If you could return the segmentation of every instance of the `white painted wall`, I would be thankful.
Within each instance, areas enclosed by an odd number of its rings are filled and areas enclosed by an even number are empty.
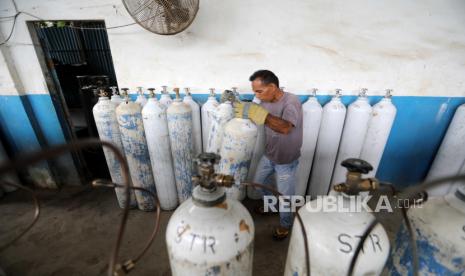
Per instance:
[[[222,0],[200,0],[200,10],[193,24],[183,33],[169,37],[153,34],[136,25],[108,31],[112,53],[119,85],[134,88],[141,85],[146,87],[163,85],[192,87],[194,92],[206,93],[209,86],[221,89],[238,86],[241,91],[250,91],[248,77],[256,69],[266,68],[274,71],[288,91],[303,93],[313,86],[325,90],[337,88],[353,91],[365,86],[372,91],[393,88],[397,95],[465,96],[465,0],[413,0],[375,1],[367,0],[347,1],[325,0]],[[133,22],[119,0],[88,1],[60,0],[15,0],[19,9],[48,20],[67,19],[104,19],[108,27]],[[25,20],[34,20],[29,16],[21,14],[11,41],[8,45],[24,90],[28,93],[44,93],[47,89],[33,47],[27,30]],[[0,0],[0,16],[15,14],[10,0]],[[1,21],[0,26],[1,33],[6,37],[11,27],[11,22]]]

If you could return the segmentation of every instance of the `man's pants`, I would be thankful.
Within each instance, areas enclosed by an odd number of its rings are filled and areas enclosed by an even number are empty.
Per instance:
[[[254,177],[254,182],[257,183],[269,186],[271,187],[271,178],[274,172],[276,175],[276,179],[277,189],[282,195],[286,195],[291,196],[295,195],[296,175],[298,164],[298,160],[293,161],[292,163],[286,164],[277,164],[270,160],[264,155],[260,160],[257,167]],[[293,216],[292,212],[280,212],[280,223],[282,227],[291,228],[293,221]],[[268,190],[262,189],[262,195],[274,195]]]

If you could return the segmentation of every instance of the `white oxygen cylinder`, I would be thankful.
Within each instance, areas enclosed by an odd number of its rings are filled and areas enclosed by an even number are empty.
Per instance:
[[[111,86],[110,88],[112,91],[112,93],[110,101],[116,105],[116,106],[123,102],[124,100],[121,96],[119,92],[117,91],[117,87],[115,86]]]
[[[140,103],[130,102],[127,95],[125,102],[121,103],[116,109],[116,115],[120,130],[122,143],[128,164],[133,186],[145,188],[154,193],[156,192],[148,149],[145,137]],[[141,191],[135,191],[135,193],[139,209],[145,211],[153,211],[156,207],[154,198],[148,193]]]
[[[217,108],[219,104],[216,99],[215,96],[215,90],[214,88],[210,88],[210,93],[208,98],[206,102],[202,105],[201,109],[202,129],[202,138],[203,150],[205,151],[207,150],[209,133],[212,117],[212,112]]]
[[[199,104],[195,101],[193,99],[191,94],[189,90],[189,88],[185,88],[185,92],[186,94],[183,99],[183,102],[189,104],[192,110],[193,130],[194,153],[194,156],[196,156],[202,152],[202,140],[201,125],[200,108]]]
[[[250,165],[248,174],[247,179],[249,182],[253,182],[256,170],[259,162],[264,153],[265,149],[265,134],[264,125],[257,125],[257,137],[254,149],[252,160]],[[261,191],[253,187],[247,186],[247,196],[252,199],[256,200],[261,199],[262,195]],[[260,99],[255,96],[252,101],[257,104],[261,103]]]
[[[209,131],[208,143],[207,148],[207,152],[210,152],[218,154],[220,153],[221,146],[224,133],[224,129],[227,122],[234,118],[234,112],[233,107],[231,101],[227,100],[218,105],[218,106],[212,113],[212,118]]]
[[[168,106],[167,113],[168,127],[174,168],[175,178],[179,202],[182,203],[190,197],[192,193],[192,184],[191,180],[192,174],[193,150],[192,127],[192,108],[187,104],[182,102],[179,95],[179,89],[175,87],[176,99]]]
[[[311,210],[318,210],[318,201],[324,202],[328,196],[322,198],[313,200],[300,208],[299,213],[304,223],[305,230],[308,237],[308,245],[310,253],[311,275],[347,275],[349,268],[351,259],[363,233],[374,218],[373,214],[364,211],[360,212],[321,212],[307,211],[307,208]],[[354,271],[354,275],[380,275],[387,260],[390,248],[389,241],[385,229],[379,223],[372,231],[363,246],[365,252],[360,252]],[[296,221],[293,227],[289,246],[284,275],[307,275],[306,270],[304,242],[301,229],[299,222]],[[346,199],[343,204],[347,206],[351,203]]]
[[[246,187],[241,185],[241,182],[246,180],[248,171],[252,157],[257,135],[257,127],[250,119],[234,118],[227,123],[224,129],[224,134],[220,151],[221,159],[219,165],[219,172],[226,175],[233,175],[235,180],[235,185],[229,188],[226,188],[226,193],[228,197],[238,200],[243,200],[246,195]]]
[[[8,172],[10,173],[1,174],[0,176],[3,181],[11,183],[20,185],[21,184],[17,175],[15,172]],[[3,145],[0,141],[0,163],[4,163],[9,162],[9,158],[6,153],[4,149]],[[2,185],[1,187],[0,185],[0,190],[2,190],[6,192],[12,192],[17,190],[19,188],[17,188],[13,186],[6,185]]]
[[[311,169],[315,152],[322,114],[322,107],[316,97],[316,93],[317,89],[315,88],[307,101],[302,105],[303,117],[303,143],[301,149],[301,153],[297,170],[297,183],[295,190],[296,195],[304,196],[306,193]]]
[[[413,229],[417,247],[418,261],[419,270],[418,275],[465,275],[465,183],[461,181],[458,185],[453,187],[451,192],[443,196],[430,197],[423,203],[419,206],[409,208],[407,215]],[[397,235],[391,259],[388,266],[389,270],[388,275],[414,275],[412,267],[413,260],[411,242],[406,228],[403,224]]]
[[[138,94],[136,99],[135,102],[140,104],[142,109],[144,106],[147,102],[147,100],[145,96],[143,91],[143,87],[137,87],[137,94]]]
[[[388,89],[384,98],[372,107],[372,118],[370,121],[361,154],[360,158],[367,161],[373,166],[373,170],[368,175],[370,178],[375,176],[390,134],[395,118],[397,112],[396,107],[392,104],[391,95],[392,90]]]
[[[364,199],[357,199],[344,193],[332,194],[312,200],[299,209],[298,213],[301,217],[307,237],[307,242],[310,258],[310,275],[347,275],[349,270],[351,261],[362,236],[371,222],[375,220],[375,216],[359,205]],[[358,256],[352,275],[381,275],[389,255],[390,249],[389,239],[385,230],[379,222],[368,235]],[[288,276],[297,275],[307,275],[305,244],[300,224],[296,219],[293,227],[289,245],[284,275]],[[338,207],[325,209],[331,204]]]
[[[247,210],[239,201],[227,198],[223,187],[208,187],[198,184],[194,189],[192,196],[177,208],[170,218],[166,231],[166,242],[171,270],[171,275],[176,276],[190,275],[194,276],[217,275],[238,275],[251,276],[253,265],[253,248],[255,227],[252,218]],[[210,167],[211,171],[213,166],[211,163]],[[210,182],[211,178],[206,180]]]
[[[366,93],[367,89],[363,88],[360,93],[356,101],[349,105],[345,122],[334,171],[332,179],[332,186],[344,182],[346,178],[346,169],[341,164],[341,162],[349,158],[360,158],[361,153],[365,140],[365,138],[372,115],[372,108],[368,101]]]
[[[173,101],[168,91],[167,90],[167,86],[162,86],[162,90],[161,95],[159,102],[167,108]]]
[[[93,114],[97,130],[100,140],[112,143],[124,153],[123,143],[122,145],[120,130],[116,116],[116,109],[117,105],[113,102],[111,102],[104,91],[101,91],[97,104],[94,105],[93,110]],[[104,154],[110,174],[113,183],[123,185],[123,180],[121,164],[115,156],[114,152],[107,148],[103,147]],[[125,189],[123,188],[115,188],[118,203],[121,208],[125,207],[126,200]],[[130,190],[130,207],[132,208],[137,206],[134,190]]]
[[[444,177],[451,176],[459,174],[460,169],[463,164],[465,164],[465,148],[463,144],[465,140],[465,104],[458,107],[444,137],[426,178],[426,182]],[[452,182],[447,185],[442,185],[428,190],[428,194],[431,196],[441,196],[447,194],[452,188]]]
[[[322,116],[317,142],[314,160],[307,194],[314,198],[317,196],[327,195],[329,190],[332,175],[336,159],[346,113],[346,108],[341,101],[340,89],[336,89],[336,93],[331,100],[331,101],[324,106]]]
[[[162,104],[158,102],[155,96],[154,88],[149,88],[150,93],[150,97],[147,103],[142,110],[142,114],[144,127],[152,168],[154,175],[155,184],[161,208],[165,210],[173,210],[178,204],[178,199],[173,166],[167,120],[166,108]]]

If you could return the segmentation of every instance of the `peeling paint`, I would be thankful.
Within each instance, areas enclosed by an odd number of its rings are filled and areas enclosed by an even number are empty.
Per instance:
[[[246,188],[240,184],[247,179],[248,171],[251,161],[258,133],[258,130],[254,123],[247,119],[234,118],[225,125],[224,130],[224,134],[220,152],[221,159],[218,165],[219,171],[221,173],[234,176],[235,184],[231,187],[226,189],[227,196],[239,200],[243,200],[246,195]]]
[[[250,229],[246,222],[243,220],[241,220],[239,224],[239,230],[242,231],[246,231],[250,233]]]
[[[124,102],[116,108],[116,113],[121,135],[121,138],[125,154],[128,162],[132,183],[136,187],[141,187],[149,190],[154,193],[156,192],[155,185],[152,172],[150,159],[144,132],[143,123],[141,112],[141,108],[139,104],[132,102]],[[139,209],[146,211],[151,211],[155,209],[155,201],[150,195],[142,191],[136,191],[135,193]]]
[[[175,101],[167,108],[167,118],[170,141],[177,189],[179,203],[182,203],[190,197],[192,193],[192,166],[193,156],[192,121],[192,111],[189,105],[179,101]]]
[[[116,105],[105,97],[100,97],[98,103],[93,108],[93,113],[99,137],[102,141],[106,141],[112,143],[119,149],[124,152],[121,136],[116,115]],[[118,184],[124,184],[121,169],[121,164],[117,159],[114,153],[106,147],[103,147],[105,157],[110,174],[112,182]],[[121,208],[124,208],[126,203],[126,196],[124,188],[115,188],[115,192],[117,197],[118,203]],[[130,207],[136,207],[137,203],[134,191],[130,191]]]
[[[211,152],[219,154],[221,148],[224,131],[225,125],[229,121],[234,117],[232,104],[229,102],[224,102],[219,105],[211,114],[212,118],[210,126],[208,133],[209,133],[208,140],[207,148],[207,152]]]

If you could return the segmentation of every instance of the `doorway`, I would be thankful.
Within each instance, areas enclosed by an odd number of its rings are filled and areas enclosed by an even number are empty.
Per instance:
[[[28,27],[37,51],[51,97],[67,141],[92,137],[98,139],[98,135],[92,113],[92,108],[98,100],[97,90],[102,88],[108,91],[111,86],[117,86],[116,78],[106,29],[104,21],[85,21],[28,21]],[[98,178],[110,178],[102,148],[85,149],[78,153],[73,154],[73,160],[80,174],[87,180]]]

